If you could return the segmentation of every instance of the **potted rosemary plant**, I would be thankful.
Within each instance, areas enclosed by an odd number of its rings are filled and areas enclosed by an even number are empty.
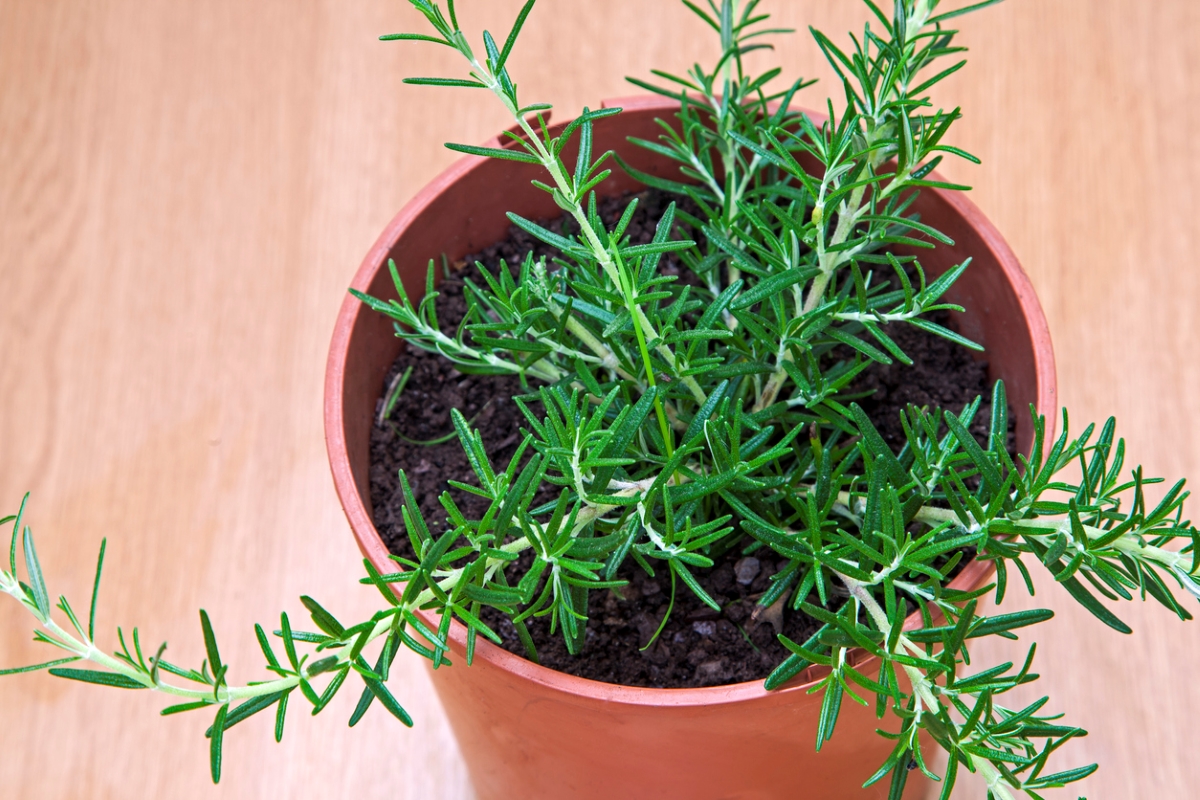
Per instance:
[[[1045,610],[983,615],[979,602],[1043,567],[1107,626],[1130,631],[1100,600],[1149,595],[1188,620],[1171,586],[1200,597],[1195,529],[1183,519],[1183,482],[1149,504],[1140,468],[1123,478],[1124,448],[1111,423],[1055,436],[1042,413],[1054,413],[1053,365],[1043,319],[1019,268],[988,223],[933,171],[945,155],[972,159],[946,138],[959,113],[932,110],[928,90],[961,66],[950,20],[996,0],[944,12],[936,0],[896,0],[889,13],[867,0],[873,23],[846,49],[818,32],[815,39],[844,83],[823,117],[793,108],[802,80],[772,90],[777,71],[751,77],[741,61],[769,32],[757,0],[687,3],[721,38],[716,66],[639,85],[660,97],[598,109],[551,127],[546,104],[522,104],[505,65],[534,1],[527,2],[502,44],[486,33],[478,56],[460,30],[453,1],[409,0],[429,21],[429,32],[385,37],[447,45],[468,60],[469,78],[413,78],[409,82],[487,90],[506,106],[516,126],[489,147],[449,145],[469,156],[396,218],[369,256],[338,321],[327,380],[327,430],[335,481],[384,609],[351,625],[304,596],[315,631],[299,631],[285,613],[273,635],[255,625],[270,680],[233,684],[205,612],[200,614],[207,659],[192,670],[143,648],[136,628],[111,656],[94,643],[94,598],[86,623],[64,597],[53,607],[22,507],[14,517],[10,557],[0,585],[36,618],[38,639],[65,651],[64,658],[20,670],[176,697],[163,714],[207,710],[213,781],[219,780],[225,733],[241,720],[271,710],[281,737],[289,705],[303,699],[318,714],[352,677],[362,684],[352,726],[376,703],[408,726],[413,723],[387,685],[390,664],[402,648],[426,657],[483,797],[793,797],[903,796],[919,782],[938,781],[945,799],[963,769],[983,774],[992,798],[1032,797],[1090,775],[1095,765],[1050,772],[1048,757],[1081,731],[1044,714],[1045,699],[1018,710],[1004,707],[1001,695],[1032,680],[1033,648],[1022,665],[967,664],[970,639],[1012,634],[1052,616]],[[476,394],[504,379],[512,389],[449,413],[468,470],[438,496],[411,486],[427,460],[396,472],[400,540],[388,553],[371,515],[370,428],[405,438],[390,422],[399,397],[420,400],[419,373],[392,365],[403,343],[438,354]],[[725,680],[704,654],[691,665],[689,688],[623,687],[581,678],[575,665],[633,637],[633,651],[652,659],[723,631],[740,633],[762,678]],[[907,376],[913,330],[963,349],[987,345],[995,387],[956,406],[907,403],[888,412],[877,409],[880,370]],[[530,246],[515,259],[452,274],[450,264],[499,240],[510,222]],[[488,399],[518,415],[490,449]],[[733,761],[762,763],[761,775],[724,775]],[[639,597],[656,596],[642,620],[622,622]],[[460,320],[438,315],[454,283]],[[630,636],[600,635],[610,618]],[[930,756],[936,748],[949,754],[939,775]]]

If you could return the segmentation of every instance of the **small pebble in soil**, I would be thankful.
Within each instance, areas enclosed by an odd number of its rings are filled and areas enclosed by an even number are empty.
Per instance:
[[[750,586],[759,573],[760,569],[760,561],[751,555],[740,560],[735,564],[734,569],[737,583],[743,586]]]
[[[694,680],[697,685],[702,686],[717,685],[723,682],[722,678],[726,670],[725,659],[717,659],[712,661],[707,661],[697,666]]]

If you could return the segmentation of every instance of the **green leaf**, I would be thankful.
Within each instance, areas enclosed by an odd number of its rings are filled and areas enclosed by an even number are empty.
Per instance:
[[[78,661],[80,657],[69,657],[40,664],[23,667],[6,669],[0,670],[0,676],[12,674],[26,673],[46,669],[71,662]]]
[[[967,638],[975,638],[1007,632],[1014,629],[1040,623],[1053,618],[1053,612],[1048,609],[1030,609],[1023,611],[977,618],[971,626]],[[949,625],[933,628],[925,628],[911,631],[906,635],[914,642],[925,643],[940,642],[943,634],[953,630]]]
[[[447,46],[454,46],[442,39],[426,35],[407,33],[398,33],[396,34],[386,34],[379,37],[379,41],[395,41],[399,40],[431,42]]]
[[[375,696],[369,687],[365,687],[361,695],[354,711],[349,721],[349,727],[354,727],[363,717],[369,708]]]
[[[946,21],[955,17],[961,16],[997,4],[1002,0],[982,0],[984,1],[957,9],[932,17],[927,20],[927,25],[936,25]]]
[[[657,387],[649,387],[632,407],[611,436],[601,455],[605,458],[617,458],[623,456],[652,410],[659,395]],[[593,492],[604,492],[614,471],[610,466],[597,470],[593,485]]]
[[[893,486],[903,486],[908,480],[908,474],[859,404],[853,403],[850,408],[855,425],[860,432],[863,440],[873,456],[882,463]]]
[[[281,612],[281,630],[279,634],[283,639],[286,654],[291,665],[294,670],[299,670],[299,665],[294,640],[294,635],[286,612]]]
[[[162,709],[159,715],[167,716],[207,707],[214,703],[204,700],[174,705]],[[206,733],[206,737],[210,735]]]
[[[306,678],[302,676],[299,681],[299,685],[302,694],[310,703],[314,708],[320,705],[320,698],[311,684]]]
[[[590,257],[589,251],[581,245],[551,231],[514,213],[510,212],[506,215],[513,224],[540,240],[558,249],[569,256],[579,259],[586,259]]]
[[[1045,555],[1044,560],[1047,565],[1052,565],[1057,563],[1065,553],[1068,547],[1068,540],[1065,532],[1060,532]]]
[[[22,529],[22,524],[25,508],[30,495],[27,491],[22,499],[18,512],[15,516],[5,517],[6,521],[13,521],[13,531],[11,539],[10,554],[10,567],[9,574],[15,578],[17,574],[16,560],[16,556],[19,534]]]
[[[402,82],[406,84],[417,85],[451,87],[480,88],[488,88],[486,84],[473,80],[442,78],[405,78]]]
[[[256,624],[255,629],[256,637],[266,660],[271,667],[279,669],[280,665],[271,647],[266,634],[261,625]]]
[[[341,639],[345,634],[345,628],[315,600],[309,596],[305,595],[300,598],[302,603],[309,612],[315,624],[324,632],[337,639]]]
[[[720,605],[703,589],[699,583],[686,568],[685,566],[676,559],[672,559],[669,563],[673,571],[677,574],[699,599],[711,608],[717,611],[721,611]]]
[[[702,432],[704,424],[711,416],[722,399],[729,384],[729,380],[723,380],[716,388],[712,390],[705,402],[696,413],[690,422],[682,440],[684,444],[690,442]]]
[[[117,673],[65,668],[50,668],[49,673],[54,676],[89,683],[127,689],[144,689],[149,688],[141,683],[124,675]]]
[[[589,118],[580,127],[579,143],[575,170],[573,176],[573,185],[576,198],[582,197],[586,190],[583,186],[592,167],[591,159],[592,145],[592,126]],[[586,107],[583,113],[587,114],[588,109]]]
[[[858,351],[868,358],[881,364],[888,365],[893,363],[892,359],[885,353],[869,344],[857,336],[848,334],[836,328],[830,327],[824,331],[829,337]]]
[[[321,712],[329,703],[337,693],[344,682],[350,670],[349,664],[338,671],[326,687],[325,691],[320,696],[319,701],[314,707],[312,713],[314,716]]]
[[[938,230],[928,225],[922,223],[912,218],[904,218],[886,215],[864,215],[859,219],[863,222],[877,222],[892,226],[900,226],[920,232],[941,243],[950,246],[954,246],[954,241]]]
[[[286,692],[282,691],[256,697],[246,701],[233,708],[226,716],[224,722],[224,730],[228,730],[242,721],[268,708],[282,698]],[[210,726],[205,733],[205,738],[211,738],[214,728]]]
[[[759,282],[751,289],[743,293],[730,307],[735,310],[739,310],[747,308],[813,276],[816,271],[812,269],[793,268]]]
[[[983,347],[977,343],[964,337],[950,329],[922,318],[917,317],[908,320],[909,324],[972,350],[983,351]]]
[[[339,658],[336,656],[330,656],[311,662],[307,666],[305,670],[306,676],[313,677],[331,671],[337,667]]]
[[[383,683],[367,678],[363,678],[368,688],[387,710],[407,727],[413,727],[413,720],[398,702]]]
[[[696,5],[690,0],[683,0],[683,2],[689,9],[717,32],[721,34],[721,26],[715,21],[704,11]]]
[[[225,721],[228,710],[228,704],[222,704],[218,711],[213,725],[211,729],[212,733],[210,747],[210,768],[213,784],[219,783],[221,773],[223,734],[225,726]]]
[[[1003,380],[997,380],[993,388],[992,403],[992,416],[990,426],[989,449],[996,452],[1005,452],[1007,448],[1008,428],[1008,406],[1005,388]]]
[[[215,675],[221,669],[222,665],[217,647],[217,644],[209,618],[205,610],[200,609],[200,616],[203,636],[205,644],[208,661],[211,669]]]
[[[626,248],[621,251],[622,256],[629,259],[650,255],[674,252],[694,247],[696,243],[691,240],[673,240],[669,241],[637,245]]]
[[[492,148],[452,143],[446,143],[445,147],[454,151],[472,155],[533,164],[541,164],[540,159],[528,153],[513,149]]]
[[[290,690],[284,693],[280,699],[277,707],[275,727],[275,739],[277,743],[282,741],[287,706],[291,691]]]
[[[944,421],[960,445],[980,471],[981,475],[992,491],[999,489],[1004,483],[997,468],[988,455],[981,447],[963,423],[956,415],[948,413],[944,415]]]
[[[494,66],[494,71],[498,72],[502,70],[514,46],[527,17],[535,4],[535,0],[528,0],[520,11],[512,27],[504,45]]]
[[[836,672],[830,675],[826,682],[822,705],[818,722],[816,749],[820,751],[824,743],[831,740],[840,712],[841,703],[843,696],[843,686]]]
[[[1107,608],[1079,582],[1077,578],[1072,577],[1060,583],[1064,588],[1082,605],[1102,622],[1118,632],[1126,634],[1132,633],[1132,629]]]
[[[31,530],[29,526],[24,526],[23,546],[26,566],[32,590],[34,601],[43,619],[48,619],[50,615],[50,605],[47,590],[35,549]]]
[[[907,764],[898,764],[892,769],[892,781],[889,788],[888,800],[902,800],[907,782],[909,770]]]
[[[780,665],[773,670],[764,683],[764,688],[769,691],[778,688],[814,662],[793,651]],[[827,624],[823,624],[802,646],[797,646],[780,633],[779,635],[782,643],[786,646],[790,644],[807,651],[811,651],[821,646],[819,642],[821,636],[831,627]]]
[[[88,638],[94,640],[94,625],[96,606],[101,578],[106,547],[106,538],[102,540],[99,553],[96,570],[90,607],[88,631]]]
[[[1093,764],[1038,777],[1035,782],[1037,788],[1055,788],[1064,786],[1068,783],[1079,781],[1095,773],[1098,769],[1098,764]]]
[[[514,588],[486,588],[473,584],[467,584],[463,590],[463,595],[469,599],[480,602],[487,605],[502,606],[520,604],[522,597],[521,592]]]

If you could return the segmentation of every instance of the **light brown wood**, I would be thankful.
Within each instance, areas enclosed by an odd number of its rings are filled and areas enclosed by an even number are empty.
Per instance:
[[[110,538],[98,623],[103,644],[115,645],[115,625],[139,625],[145,642],[171,641],[170,655],[187,664],[203,657],[195,608],[208,608],[236,675],[259,677],[251,624],[302,612],[296,596],[310,592],[347,616],[371,612],[373,591],[357,585],[359,560],[328,478],[321,428],[321,384],[329,333],[346,284],[367,246],[405,200],[453,159],[442,141],[481,141],[509,123],[484,94],[401,86],[406,74],[459,74],[449,52],[430,45],[377,43],[377,34],[416,27],[416,14],[396,0],[347,3],[0,0],[0,510],[14,511],[25,489],[51,590],[86,608],[98,542]],[[1061,393],[1075,426],[1116,414],[1132,457],[1164,476],[1200,475],[1200,368],[1193,357],[1200,283],[1193,265],[1200,171],[1191,138],[1200,125],[1200,6],[1188,0],[1008,3],[962,23],[972,62],[938,96],[965,109],[957,140],[984,159],[984,166],[950,165],[945,171],[976,186],[974,199],[1008,237],[1040,292],[1057,346]],[[267,719],[253,719],[230,733],[223,783],[209,786],[204,719],[156,716],[162,699],[28,675],[0,679],[0,782],[5,797],[58,798],[328,796],[471,797],[459,756],[417,660],[402,658],[394,689],[418,721],[411,733],[378,712],[348,732],[351,692],[316,720],[293,714],[283,745],[273,745]],[[1155,608],[1127,605],[1120,611],[1137,633],[1125,639],[1105,629],[1045,579],[1037,596],[1060,615],[1027,637],[1039,641],[1037,690],[1092,735],[1072,745],[1063,763],[1101,762],[1101,772],[1070,797],[1190,799],[1200,774],[1189,743],[1200,692],[1191,667],[1200,651],[1197,629]],[[714,42],[678,3],[611,0],[603,4],[547,0],[535,11],[513,65],[525,98],[555,101],[562,116],[629,91],[622,78],[711,58]],[[857,3],[767,1],[781,24],[840,32],[867,19]],[[11,601],[0,604],[0,668],[54,657],[30,641],[30,619]],[[830,77],[806,34],[795,34],[772,56],[788,73]],[[506,31],[518,2],[460,2],[471,30]],[[1022,657],[1024,643],[975,649],[979,664]],[[1033,604],[1013,591],[1008,609]],[[818,106],[826,79],[804,101]],[[954,797],[982,796],[966,784]]]

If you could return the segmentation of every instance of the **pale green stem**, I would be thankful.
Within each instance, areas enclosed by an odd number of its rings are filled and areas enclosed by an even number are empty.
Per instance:
[[[563,173],[556,158],[547,151],[540,138],[505,93],[497,77],[478,62],[461,31],[454,31],[451,37],[460,52],[472,67],[472,77],[481,82],[505,107],[526,136],[526,141],[535,151],[541,165],[550,174],[562,199],[570,199],[573,193],[571,181]],[[593,256],[615,286],[624,288],[618,268],[610,254],[588,222],[587,216],[578,200],[573,200],[567,210],[576,221]],[[643,335],[648,334],[651,341],[659,338],[653,326],[639,305],[626,293],[627,307],[635,322],[635,331]],[[664,343],[659,343],[655,348],[674,372],[679,372],[674,352]],[[707,397],[693,376],[681,378],[698,402],[702,405]],[[666,424],[660,403],[656,403],[656,409],[665,428]],[[648,382],[653,386],[653,371],[647,363]]]
[[[871,593],[867,585],[833,570],[847,587],[852,595],[868,613],[879,631],[886,635],[891,626],[885,611]],[[923,672],[913,666],[901,664],[911,683],[919,703],[916,712],[916,724],[920,724],[923,713],[922,705],[932,711],[940,705],[933,694],[932,686]],[[896,645],[902,650],[906,650],[911,654],[917,654],[921,652],[907,637],[901,634]]]
[[[1108,545],[1135,558],[1153,561],[1175,573],[1198,577],[1191,569],[1192,555],[1142,543],[1137,536],[1131,534],[1120,537]],[[1048,543],[1061,534],[1066,535],[1071,543],[1075,544],[1070,519],[1052,520],[1036,518],[1015,520],[1005,519],[1007,523],[1019,528],[1029,529],[1022,534]],[[948,523],[964,527],[969,531],[977,531],[981,529],[979,522],[968,512],[965,525],[954,510],[929,506],[924,506],[915,513],[914,519],[932,526]],[[839,493],[837,502],[849,516],[855,517],[861,514],[865,503],[863,499],[844,491]],[[1080,524],[1089,541],[1109,535],[1110,531],[1092,525]]]
[[[567,322],[567,328],[600,358],[600,362],[602,366],[620,375],[627,380],[634,380],[633,376],[621,367],[613,351],[594,335],[575,316],[569,316]]]
[[[885,611],[868,589],[869,584],[859,582],[834,570],[853,596],[867,612],[879,631],[885,635],[892,628]],[[919,726],[923,712],[922,705],[931,710],[942,705],[933,694],[934,686],[922,671],[912,666],[901,664],[912,685],[918,701],[915,723]],[[1016,800],[1011,786],[990,760],[970,755],[972,764],[985,780],[988,787],[998,800]],[[896,646],[911,655],[922,655],[922,651],[901,633]]]
[[[81,632],[78,638],[49,617],[45,617],[24,595],[17,580],[6,573],[0,571],[0,590],[20,601],[48,633],[52,644],[73,655],[138,683],[150,690],[186,700],[197,701],[202,700],[222,704],[264,696],[292,689],[300,684],[300,676],[288,676],[244,686],[223,685],[216,689],[210,686],[195,688],[168,683],[160,677],[166,670],[158,670],[158,680],[118,658],[109,655],[97,648],[91,640]],[[463,576],[464,568],[443,573],[436,582],[443,592],[450,593]],[[377,621],[367,637],[366,645],[391,630],[394,612]],[[337,659],[336,665],[322,671],[332,673],[350,662],[351,642],[345,642],[334,654]],[[434,598],[433,591],[427,587],[405,608],[414,612]],[[500,549],[510,553],[518,553],[533,546],[528,539],[521,539],[501,545]],[[487,565],[489,575],[505,561],[498,558],[488,558]],[[589,522],[600,514],[581,514],[577,528]],[[316,677],[304,672],[305,679]]]
[[[1174,572],[1192,575],[1191,566],[1192,556],[1163,548],[1142,543],[1136,535],[1123,535],[1108,545],[1135,558],[1153,561]],[[1015,527],[1029,529],[1022,534],[1048,543],[1061,534],[1066,535],[1072,545],[1076,544],[1070,519],[1050,521],[1043,519],[1006,520]],[[917,512],[915,519],[934,525],[949,522],[963,524],[956,513],[950,509],[924,507]],[[1110,531],[1090,525],[1080,525],[1089,541],[1108,535]],[[978,531],[979,523],[968,513],[969,527]]]
[[[194,688],[172,684],[162,680],[163,669],[158,671],[159,678],[156,683],[150,676],[122,660],[109,655],[98,649],[90,639],[82,634],[77,638],[49,617],[45,617],[26,599],[15,581],[5,573],[0,588],[26,606],[50,636],[54,645],[84,660],[139,683],[148,689],[186,700],[196,701],[205,700],[221,704],[258,697],[292,689],[300,683],[299,677],[291,676],[246,686],[223,686],[215,690],[211,687]],[[368,638],[368,642],[387,632],[391,624],[390,618],[378,621]],[[347,663],[350,647],[345,646],[338,655],[339,665]]]
[[[996,800],[1017,800],[1010,784],[1005,780],[1003,775],[992,762],[970,753],[969,757],[972,764],[984,779],[986,785]]]
[[[465,359],[483,362],[493,367],[517,374],[527,373],[551,383],[555,382],[562,377],[561,371],[556,367],[544,361],[527,368],[489,353],[484,353],[447,336],[439,330],[421,325],[418,329],[423,335],[433,339],[444,347],[459,354]]]

